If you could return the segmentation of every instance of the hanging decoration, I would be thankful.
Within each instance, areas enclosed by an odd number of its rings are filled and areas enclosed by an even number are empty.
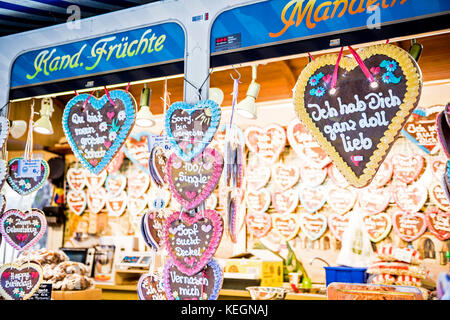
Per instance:
[[[66,198],[66,202],[68,206],[71,211],[78,215],[82,214],[86,208],[87,204],[87,198],[86,194],[84,190],[69,190],[67,193]]]
[[[86,175],[86,185],[88,188],[89,189],[97,189],[103,186],[104,183],[107,177],[107,173],[106,171],[102,171],[101,173],[97,175],[92,173],[88,171],[85,171]]]
[[[72,190],[83,190],[86,185],[87,181],[86,176],[86,172],[84,168],[82,168],[72,167],[67,170],[66,178],[69,185]]]
[[[426,226],[425,216],[423,213],[413,212],[397,211],[392,214],[392,221],[394,230],[398,235],[401,239],[407,242],[411,242],[415,240],[419,237],[425,232],[427,225]]]
[[[429,231],[433,233],[440,241],[445,241],[450,238],[450,212],[443,211],[436,207],[428,207],[426,211],[425,210],[426,223]]]
[[[299,222],[299,218],[298,214],[272,214],[272,225],[274,229],[283,240],[287,241],[292,239],[296,236],[299,231],[300,226]]]
[[[363,217],[363,223],[364,225],[370,240],[375,243],[380,241],[387,237],[391,230],[392,226],[391,216],[384,212],[379,212],[374,214],[365,214]]]
[[[320,213],[313,214],[305,213],[301,213],[299,220],[301,230],[312,242],[318,239],[324,234],[327,229],[327,219],[324,215]]]
[[[36,292],[43,280],[43,270],[39,264],[32,262],[26,262],[21,265],[13,264],[5,264],[0,267],[0,293],[3,298],[7,300],[27,300]]]
[[[283,150],[285,146],[286,142],[286,134],[284,128],[278,125],[273,124],[262,128],[253,126],[249,126],[244,132],[246,144],[249,150],[255,153],[257,157],[267,164],[274,164],[278,159],[280,154]]]

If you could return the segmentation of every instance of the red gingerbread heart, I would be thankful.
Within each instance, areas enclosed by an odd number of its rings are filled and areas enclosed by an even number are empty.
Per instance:
[[[298,194],[296,190],[292,189],[289,189],[285,191],[275,192],[272,193],[272,203],[275,208],[276,211],[281,214],[291,213],[296,209],[298,202]]]
[[[273,227],[282,238],[287,241],[293,239],[297,234],[299,230],[299,220],[297,214],[272,214],[272,221]]]
[[[271,164],[275,163],[278,159],[280,154],[284,149],[286,142],[286,135],[285,131],[281,126],[277,125],[270,125],[262,129],[262,128],[251,126],[244,131],[246,144],[250,151],[254,152],[261,160],[267,163]]]
[[[403,210],[407,212],[418,212],[422,208],[425,203],[427,199],[427,195],[426,188],[418,183],[415,183],[410,185],[404,186],[400,185],[400,184],[393,187],[393,191],[394,199],[397,205]]]
[[[247,181],[247,185],[250,190],[257,190],[262,188],[267,184],[269,180],[271,175],[271,171],[269,167],[265,166],[255,167],[257,166],[248,166],[245,172],[246,179]]]
[[[270,215],[264,212],[254,213],[256,212],[247,212],[246,219],[246,223],[248,230],[248,232],[256,238],[260,238],[265,236],[270,230],[272,226],[272,221]]]
[[[379,188],[382,187],[388,183],[391,178],[393,174],[393,166],[390,160],[386,159],[381,165],[370,184],[369,183],[369,187],[375,188]]]
[[[255,190],[249,190],[246,195],[246,200],[248,208],[252,211],[257,212],[266,212],[269,207],[271,199],[270,194],[270,192],[265,188],[261,188],[263,189]]]
[[[384,211],[389,204],[391,196],[391,192],[390,188],[385,187],[379,188],[375,188],[369,187],[362,190],[359,195],[359,204],[363,212],[369,214],[375,214]]]
[[[280,190],[286,190],[296,185],[300,177],[300,170],[297,166],[293,165],[279,163],[273,167],[272,172],[272,178],[275,183],[282,189]]]
[[[440,241],[444,241],[450,238],[450,212],[445,212],[435,207],[428,207],[425,213],[426,219],[426,223],[428,228]]]
[[[384,239],[390,232],[392,227],[392,223],[390,215],[383,212],[379,212],[381,213],[369,214],[364,215],[363,220],[366,229],[370,239],[373,242],[378,242]]]
[[[422,156],[418,154],[410,155],[401,154],[397,154],[392,157],[393,169],[393,176],[397,179],[408,184],[416,180],[422,171],[424,163],[424,160]]]
[[[322,214],[318,213],[314,214],[304,213],[300,215],[300,222],[301,230],[309,239],[313,241],[319,239],[325,232],[327,228],[327,218]]]
[[[344,215],[342,215],[335,213],[331,213],[328,217],[328,226],[330,230],[334,237],[340,241],[342,241],[343,234],[346,229],[348,226],[349,220],[349,216],[348,214]]]
[[[76,190],[83,190],[86,184],[86,170],[83,168],[69,168],[67,172],[67,181],[71,189]]]
[[[392,220],[393,226],[395,231],[403,241],[410,242],[415,240],[422,235],[425,231],[427,226],[426,227],[425,214],[415,212],[409,213],[401,211],[396,211],[398,212],[393,213]]]
[[[448,200],[444,190],[442,187],[441,183],[437,182],[436,182],[430,186],[428,190],[431,199],[441,210],[450,211],[450,203]]]

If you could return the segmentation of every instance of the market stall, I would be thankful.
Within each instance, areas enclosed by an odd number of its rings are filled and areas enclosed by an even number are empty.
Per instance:
[[[333,4],[327,1],[235,1],[224,3],[216,2],[205,9],[203,3],[178,1],[151,4],[85,21],[94,27],[68,32],[63,25],[26,33],[31,40],[26,44],[15,41],[21,34],[0,39],[0,46],[10,60],[0,65],[6,89],[1,92],[4,182],[2,191],[4,208],[1,220],[0,273],[31,279],[31,285],[5,290],[7,278],[2,278],[0,293],[6,299],[28,299],[51,286],[51,299],[103,299],[107,300],[260,299],[320,300],[333,299],[436,299],[439,276],[449,271],[450,199],[448,188],[449,127],[448,106],[450,84],[448,6],[447,1],[369,2]],[[127,22],[119,27],[113,24],[119,18]],[[45,39],[33,40],[40,31]]]

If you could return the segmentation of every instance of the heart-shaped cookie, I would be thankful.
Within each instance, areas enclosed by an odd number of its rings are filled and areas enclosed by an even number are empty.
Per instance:
[[[271,175],[271,171],[269,167],[267,166],[260,166],[262,167],[254,166],[248,166],[246,170],[246,175],[245,173],[247,183],[247,187],[251,190],[257,190],[262,188],[267,184],[269,180]]]
[[[380,166],[377,172],[369,185],[369,187],[374,188],[380,188],[384,186],[391,180],[393,173],[393,166],[390,160],[386,158]]]
[[[290,145],[301,159],[306,159],[308,164],[316,168],[323,168],[329,164],[331,160],[326,153],[320,146],[313,137],[306,127],[301,123],[299,119],[293,119],[289,124],[287,128],[287,137]]]
[[[90,189],[97,189],[103,186],[104,183],[107,177],[107,172],[105,171],[103,171],[97,175],[98,174],[94,174],[88,171],[85,172],[86,176],[86,184],[89,190]]]
[[[156,210],[156,211],[164,208],[167,207],[170,201],[171,194],[169,190],[161,188],[155,187],[151,187],[148,193],[148,205],[151,211],[152,210]]]
[[[257,155],[264,163],[271,164],[275,163],[278,159],[280,154],[284,149],[286,142],[286,134],[284,128],[278,125],[273,124],[262,128],[251,126],[247,127],[244,133],[245,137],[246,144],[249,150]]]
[[[428,189],[430,198],[439,209],[446,211],[450,211],[450,203],[440,182],[434,182]]]
[[[430,231],[441,241],[445,241],[450,238],[450,212],[446,212],[442,211],[438,208],[434,207],[428,207],[425,212],[426,222],[429,231]]]
[[[166,149],[162,146],[153,146],[150,155],[149,163],[150,175],[155,183],[160,186],[164,185],[167,180],[167,163],[168,159],[166,153]]]
[[[105,187],[107,191],[110,195],[116,195],[118,194],[125,189],[127,181],[126,177],[122,174],[117,172],[113,173],[110,173],[106,179],[105,182]]]
[[[448,158],[450,158],[450,128],[445,115],[449,112],[444,110],[439,113],[436,119],[436,124],[439,142],[442,149]]]
[[[286,190],[296,185],[300,177],[300,170],[298,166],[292,165],[279,163],[272,167],[272,178],[273,180],[281,190]]]
[[[327,171],[326,167],[324,168],[317,168],[307,163],[302,165],[301,170],[301,183],[306,186],[313,187],[319,186],[321,184],[325,181],[327,175]]]
[[[69,185],[72,190],[83,190],[86,185],[86,170],[83,168],[69,168],[67,172],[67,181]]]
[[[123,147],[119,149],[119,150],[113,158],[107,167],[107,172],[109,173],[113,173],[118,171],[123,163],[124,155]]]
[[[156,272],[144,274],[140,277],[138,282],[137,287],[138,296],[140,300],[167,300],[162,280],[162,276],[159,273]]]
[[[417,64],[406,51],[394,45],[382,44],[358,49],[359,59],[342,55],[337,71],[336,87],[332,88],[330,78],[334,72],[338,58],[337,54],[319,56],[310,62],[302,71],[294,89],[294,105],[301,121],[339,169],[352,186],[360,188],[368,185],[386,156],[407,119],[419,101],[422,85],[421,73]],[[381,72],[371,75],[371,84],[359,65],[362,61],[368,69],[380,67]]]
[[[410,213],[401,211],[393,212],[392,221],[394,229],[401,239],[407,242],[411,242],[415,240],[422,235],[425,231],[427,226],[426,225],[425,216],[423,213],[413,212]]]
[[[235,195],[233,197],[232,192],[228,192],[227,194],[226,213],[227,231],[229,235],[232,242],[235,243],[237,242],[237,230],[238,206],[238,202]]]
[[[249,209],[254,212],[263,212],[267,211],[270,205],[271,199],[270,193],[268,189],[264,188],[256,190],[251,190],[247,191],[246,196],[246,202]]]
[[[138,197],[146,192],[150,184],[150,179],[149,175],[148,175],[141,170],[134,166],[127,172],[127,191],[129,195],[136,197]]]
[[[34,245],[45,233],[47,226],[47,221],[45,215],[41,210],[35,209],[31,209],[31,211],[22,212],[21,210],[11,209],[3,213],[0,218],[0,232],[3,238],[15,249],[21,251],[26,250]]]
[[[207,198],[213,191],[219,181],[223,168],[223,160],[222,156],[217,150],[209,148],[205,148],[203,152],[188,162],[181,160],[175,153],[171,155],[168,161],[168,181],[171,192],[177,201],[187,210],[195,208]]]
[[[400,181],[408,184],[416,180],[422,171],[424,163],[424,159],[420,154],[407,155],[398,153],[392,157],[393,169],[393,175],[394,179],[396,179]]]
[[[10,124],[9,119],[3,116],[0,116],[0,149],[4,148],[2,147],[4,146],[9,134],[9,130]]]
[[[168,300],[217,300],[223,281],[223,272],[219,264],[213,259],[211,259],[202,271],[193,275],[187,275],[182,273],[177,267],[171,259],[164,266],[163,277],[164,285],[164,289]]]
[[[136,118],[136,102],[131,94],[123,90],[111,90],[108,95],[105,95],[98,99],[88,94],[81,94],[77,95],[69,101],[64,109],[62,120],[63,129],[68,142],[75,155],[84,167],[94,174],[98,174],[105,169],[125,142],[128,136],[131,132]]]
[[[367,214],[363,216],[363,222],[368,235],[370,240],[375,243],[380,241],[387,237],[391,230],[392,226],[391,216],[383,211],[379,213],[371,214]]]
[[[446,171],[447,161],[448,160],[439,157],[435,157],[430,160],[429,165],[434,178],[434,179],[439,180],[440,180]]]
[[[133,195],[128,194],[127,204],[127,208],[131,215],[134,216],[138,215],[147,207],[148,201],[148,195],[144,193],[144,194],[137,196],[137,197]]]
[[[75,213],[75,214],[80,215],[83,213],[86,208],[87,204],[87,198],[86,194],[84,190],[69,190],[66,197],[67,199],[66,201],[70,210]]]
[[[437,114],[443,110],[444,106],[435,106],[424,109],[416,109],[405,124],[401,132],[405,137],[411,141],[423,151],[428,154],[435,154],[439,149],[439,143],[437,135],[436,120]]]
[[[117,194],[107,194],[106,206],[108,211],[108,215],[111,216],[116,217],[120,217],[124,212],[127,206],[127,193],[124,191],[122,191]]]
[[[39,287],[43,279],[43,270],[39,264],[32,262],[28,262],[21,265],[13,264],[5,264],[0,267],[0,293],[3,298],[7,300],[27,300],[32,296]]]
[[[8,170],[9,174],[7,178],[8,183],[12,189],[22,196],[27,195],[41,188],[47,179],[49,174],[49,167],[47,161],[42,159],[38,159],[30,160],[38,162],[36,169],[38,172],[31,175],[21,173],[20,167],[19,163],[26,162],[22,157],[12,158],[8,163]]]
[[[204,210],[192,217],[186,212],[175,212],[166,219],[164,230],[164,240],[169,255],[179,270],[188,275],[193,275],[199,272],[205,266],[215,253],[220,242],[223,232],[223,222],[221,217],[215,210]]]
[[[148,241],[151,247],[153,247],[157,250],[159,250],[163,244],[164,238],[164,229],[166,218],[165,212],[162,210],[156,212],[149,210],[143,218],[142,222],[145,232]]]
[[[327,219],[324,215],[320,213],[313,214],[305,213],[300,214],[300,222],[301,230],[309,239],[313,241],[319,239],[325,232],[327,228]]]
[[[189,161],[201,153],[207,146],[212,139],[219,125],[221,112],[218,104],[211,100],[202,100],[192,106],[184,102],[177,102],[171,105],[167,111],[165,117],[165,131],[178,157],[184,161]]]
[[[350,185],[346,178],[345,178],[336,166],[332,163],[327,167],[327,171],[328,175],[333,183],[337,186],[344,188],[348,187]]]
[[[289,189],[284,191],[274,192],[272,194],[272,203],[275,209],[279,214],[283,214],[292,213],[297,208],[298,200],[299,202],[298,192],[293,189]]]
[[[247,212],[245,221],[247,226],[247,230],[250,234],[256,238],[261,238],[265,236],[271,230],[272,224],[271,216],[265,212]]]
[[[327,218],[328,226],[330,230],[334,237],[340,241],[342,241],[342,239],[344,232],[348,226],[349,222],[349,214],[342,215],[335,213],[330,213]]]
[[[90,189],[88,188],[86,193],[87,197],[87,205],[89,210],[92,214],[96,214],[100,212],[104,207],[106,203],[107,194],[105,189],[102,187],[95,189]]]
[[[327,197],[327,202],[335,212],[342,215],[346,213],[352,209],[355,203],[357,198],[357,193],[352,190],[348,188],[332,187],[328,190]]]
[[[327,194],[325,189],[323,186],[311,187],[305,186],[299,189],[299,196],[301,204],[308,212],[313,213],[317,211],[322,208],[325,203],[327,199]]]
[[[298,214],[272,214],[272,224],[273,228],[283,239],[287,241],[292,239],[296,236],[299,231],[300,226]]]
[[[123,148],[125,156],[129,159],[135,164],[143,171],[147,174],[150,174],[148,165],[149,167],[150,151],[149,144],[152,138],[153,134],[143,131],[135,134],[133,132],[128,138],[125,143]]]
[[[376,188],[371,187],[367,187],[362,190],[359,194],[358,200],[360,208],[361,208],[362,212],[369,214],[376,214],[381,212],[385,210],[389,204],[391,196],[391,192],[390,188],[386,187]]]
[[[395,202],[403,211],[411,213],[414,212],[418,212],[422,208],[425,203],[427,199],[427,189],[418,183],[408,185],[404,186],[398,185],[392,188],[393,193]]]

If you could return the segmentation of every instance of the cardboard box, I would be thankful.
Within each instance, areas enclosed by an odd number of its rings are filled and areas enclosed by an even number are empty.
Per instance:
[[[268,250],[255,249],[243,254],[226,259],[218,259],[219,262],[224,270],[224,278],[239,279],[260,279],[260,286],[264,286],[279,287],[283,285],[283,260]],[[248,258],[242,258],[244,257],[250,257]]]
[[[92,288],[86,290],[68,291],[52,290],[52,300],[102,300],[102,289],[98,288]]]

